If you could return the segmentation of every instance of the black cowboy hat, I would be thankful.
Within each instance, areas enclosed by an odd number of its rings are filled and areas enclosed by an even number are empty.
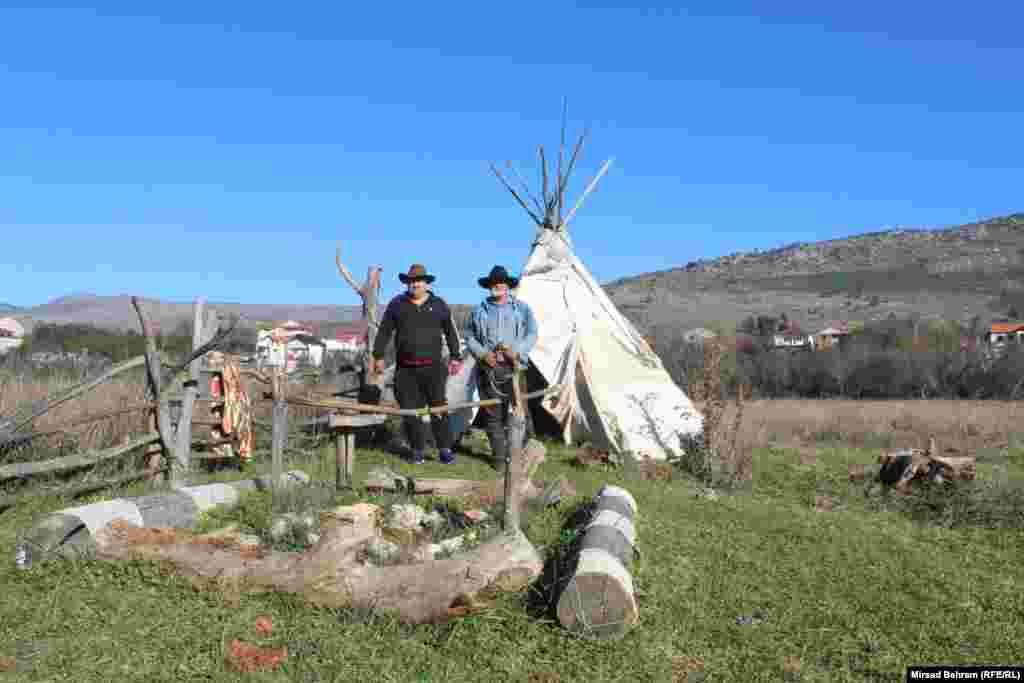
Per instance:
[[[518,285],[519,279],[511,276],[503,266],[494,266],[487,277],[479,278],[478,282],[480,286],[486,289],[490,289],[494,284],[504,283],[508,285],[510,289],[515,289]]]
[[[427,273],[425,266],[421,264],[413,264],[409,269],[408,273],[399,273],[398,277],[402,283],[407,284],[416,280],[422,280],[429,284],[435,280],[434,276]]]

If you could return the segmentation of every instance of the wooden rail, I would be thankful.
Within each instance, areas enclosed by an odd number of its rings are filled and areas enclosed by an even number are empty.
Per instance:
[[[310,407],[326,408],[344,411],[418,417],[441,414],[472,407],[494,406],[502,403],[502,399],[486,399],[477,401],[414,409],[393,408],[381,405],[371,405],[340,399],[290,397],[285,400],[289,404]],[[523,395],[522,399],[530,399],[554,394],[561,391],[561,385],[553,385],[543,389]]]
[[[151,432],[127,443],[110,449],[89,454],[78,454],[37,462],[24,462],[0,466],[0,482],[81,468],[90,467],[100,462],[117,458],[141,447],[159,440],[160,436],[158,432]]]
[[[225,330],[216,325],[216,317],[210,309],[204,323],[204,301],[196,302],[192,353],[182,366],[175,366],[168,362],[157,349],[154,329],[139,299],[133,296],[132,301],[146,340],[146,353],[116,365],[97,377],[56,393],[7,417],[0,416],[0,445],[25,443],[39,437],[66,432],[72,427],[138,411],[152,411],[151,431],[121,445],[100,451],[70,455],[42,461],[12,463],[0,466],[0,483],[94,467],[98,463],[118,459],[138,449],[157,445],[157,452],[144,470],[104,482],[94,482],[64,489],[40,489],[0,498],[0,510],[33,497],[58,494],[74,495],[169,471],[173,479],[180,477],[189,466],[192,447],[196,445],[216,446],[231,443],[234,439],[213,439],[197,443],[192,437],[192,424],[210,424],[211,420],[193,421],[194,404],[201,401],[212,406],[225,405],[222,399],[199,396],[198,381],[202,372],[201,361],[205,354],[219,347],[239,322],[237,318]],[[81,416],[56,427],[30,431],[22,429],[59,406],[82,396],[118,375],[145,366],[149,400],[109,411]],[[171,418],[172,389],[185,375],[181,417],[175,425]],[[167,456],[174,453],[173,467]]]

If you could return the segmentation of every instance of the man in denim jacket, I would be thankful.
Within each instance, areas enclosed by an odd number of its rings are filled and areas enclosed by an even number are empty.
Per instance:
[[[491,295],[474,310],[465,323],[464,336],[467,348],[481,365],[478,377],[481,399],[512,397],[513,357],[517,358],[520,369],[525,370],[529,361],[529,355],[537,341],[537,326],[533,312],[527,303],[512,297],[510,291],[517,287],[519,280],[510,276],[503,266],[495,266],[487,277],[477,279],[480,286],[489,290]],[[508,420],[508,402],[499,405],[483,407],[486,429],[490,443],[495,468],[500,470],[504,467],[508,446],[505,430]]]

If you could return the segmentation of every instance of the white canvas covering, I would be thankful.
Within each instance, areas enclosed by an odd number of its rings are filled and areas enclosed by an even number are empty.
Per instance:
[[[565,229],[541,228],[528,258],[515,295],[530,305],[538,322],[538,343],[529,358],[549,385],[562,384],[568,389],[541,403],[562,425],[565,442],[587,437],[597,447],[615,452],[632,451],[661,461],[680,452],[681,437],[701,432],[702,418],[684,392],[672,380],[660,360],[633,325],[618,310],[574,253]]]

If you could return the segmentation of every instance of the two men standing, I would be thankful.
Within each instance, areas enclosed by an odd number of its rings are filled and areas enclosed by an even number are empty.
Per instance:
[[[416,264],[398,278],[407,286],[407,292],[392,299],[384,314],[373,349],[375,370],[382,371],[384,352],[394,334],[397,358],[395,393],[400,407],[406,409],[445,405],[447,377],[458,373],[462,367],[461,343],[447,303],[427,288],[435,279],[422,265]],[[479,285],[490,291],[490,296],[477,306],[467,320],[464,329],[467,349],[481,365],[478,377],[480,394],[482,399],[511,397],[515,365],[526,369],[529,355],[537,341],[536,321],[529,305],[510,295],[519,283],[502,266],[495,266],[487,276],[478,279]],[[483,408],[494,463],[497,469],[503,468],[508,447],[505,430],[508,419],[508,403]],[[442,464],[453,464],[452,438],[446,413],[430,417]],[[413,452],[413,463],[425,462],[425,437],[423,422],[417,417],[406,417],[405,422]],[[441,337],[446,341],[450,358],[446,369],[442,362]]]

